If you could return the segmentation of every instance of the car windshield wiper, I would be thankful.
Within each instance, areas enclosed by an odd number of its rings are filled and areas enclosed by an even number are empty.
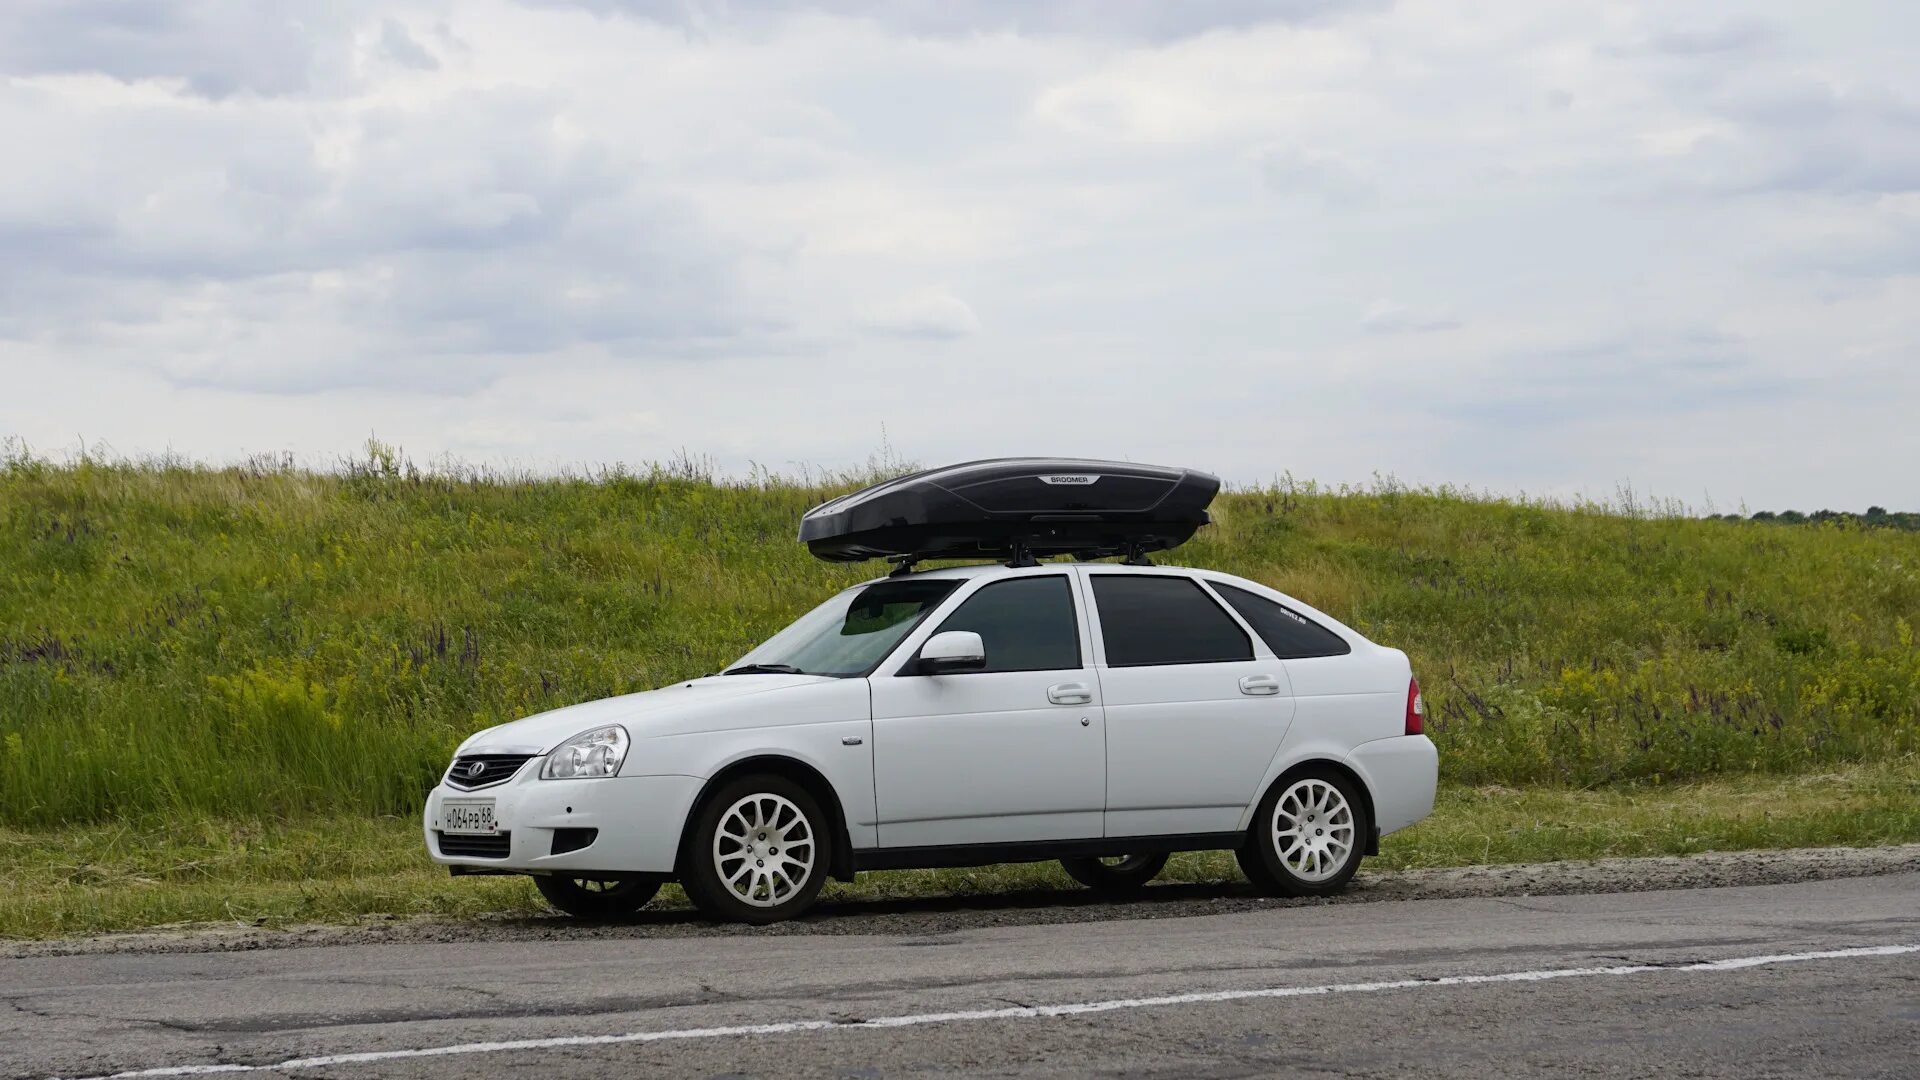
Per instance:
[[[775,663],[757,663],[738,666],[722,671],[723,675],[756,674],[788,674],[803,675],[807,673],[801,669],[791,665]]]

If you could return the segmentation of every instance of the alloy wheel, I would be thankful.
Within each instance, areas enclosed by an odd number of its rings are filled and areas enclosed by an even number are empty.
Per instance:
[[[782,904],[804,888],[814,871],[816,848],[813,826],[798,805],[782,795],[760,791],[737,800],[721,815],[712,846],[713,863],[720,884],[736,899],[753,907],[772,908]]]
[[[1354,813],[1345,796],[1332,784],[1319,778],[1307,778],[1292,784],[1276,802],[1271,824],[1273,849],[1289,872],[1306,882],[1325,881],[1339,873],[1353,855],[1356,831]]]

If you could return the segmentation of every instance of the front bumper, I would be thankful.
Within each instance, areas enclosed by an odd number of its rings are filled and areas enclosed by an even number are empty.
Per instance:
[[[422,818],[428,855],[438,864],[478,871],[529,873],[584,872],[672,874],[684,823],[704,780],[681,775],[621,776],[597,779],[539,780],[538,757],[505,783],[470,791],[439,785],[430,792]],[[442,803],[447,799],[493,799],[496,825],[509,838],[503,858],[443,854],[438,828]],[[589,846],[557,855],[552,853],[555,831],[562,829],[595,829],[595,838]]]

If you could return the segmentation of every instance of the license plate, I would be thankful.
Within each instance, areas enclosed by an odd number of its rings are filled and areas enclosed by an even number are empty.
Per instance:
[[[442,801],[439,817],[439,830],[445,833],[471,835],[495,835],[498,831],[494,799],[480,800]]]

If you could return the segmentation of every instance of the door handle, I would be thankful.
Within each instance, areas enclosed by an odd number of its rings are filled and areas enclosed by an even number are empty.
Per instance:
[[[1057,705],[1082,705],[1091,703],[1093,695],[1091,690],[1084,683],[1062,683],[1047,688],[1047,697],[1050,702]]]
[[[1251,675],[1239,679],[1239,690],[1244,694],[1256,696],[1278,695],[1280,691],[1279,681],[1271,675]]]

